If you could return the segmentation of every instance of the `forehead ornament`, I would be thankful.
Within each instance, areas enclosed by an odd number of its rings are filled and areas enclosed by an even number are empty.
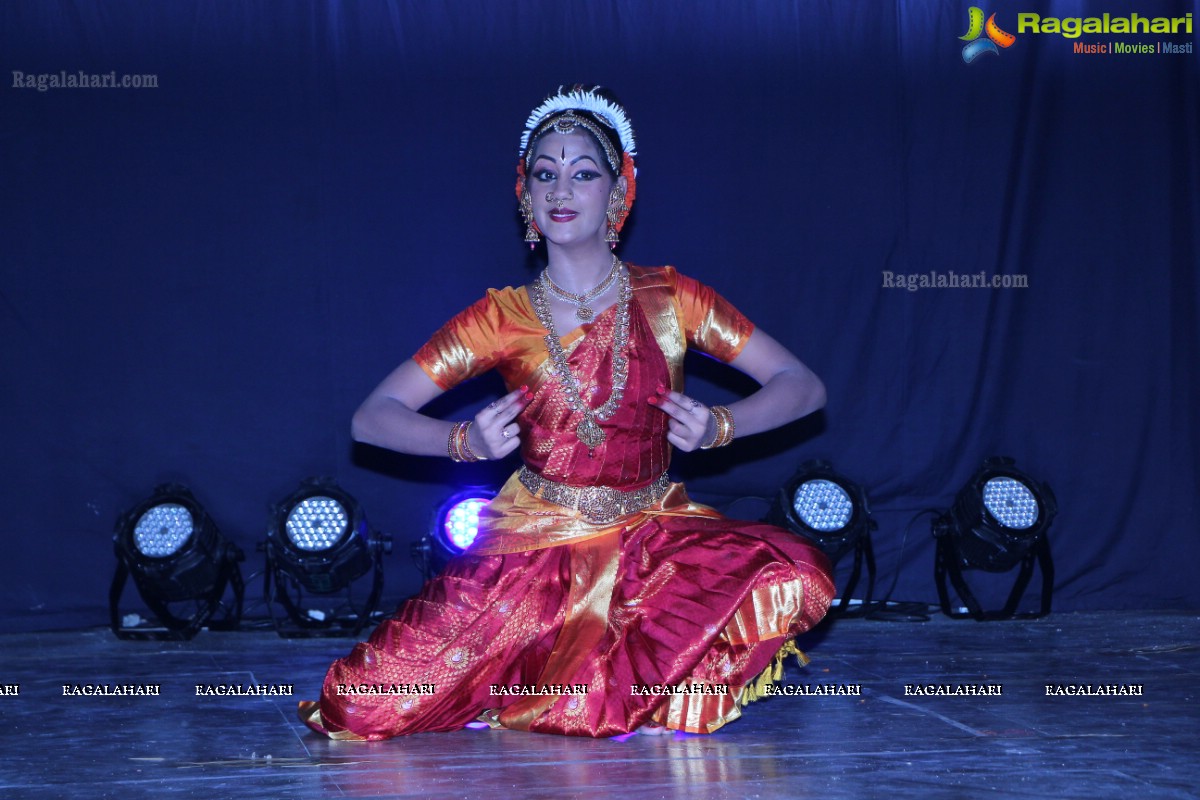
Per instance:
[[[548,98],[530,113],[521,137],[519,155],[527,160],[530,143],[542,134],[552,129],[560,133],[571,133],[578,127],[583,127],[599,140],[605,151],[606,160],[615,172],[620,172],[623,162],[622,154],[615,151],[609,139],[592,119],[573,112],[583,111],[616,133],[625,154],[636,156],[636,143],[632,126],[625,111],[621,106],[590,90],[575,88],[566,93],[561,86],[558,93]]]

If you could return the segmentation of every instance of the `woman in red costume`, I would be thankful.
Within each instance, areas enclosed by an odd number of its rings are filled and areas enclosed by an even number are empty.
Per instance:
[[[527,286],[494,290],[451,320],[367,398],[352,421],[355,439],[401,452],[467,461],[502,458],[519,449],[524,464],[483,512],[475,544],[327,672],[320,703],[301,703],[301,716],[311,728],[337,739],[379,739],[416,732],[454,730],[479,719],[495,727],[595,737],[669,729],[708,734],[733,719],[780,674],[783,657],[799,653],[791,639],[815,625],[827,611],[834,591],[826,558],[800,538],[772,526],[730,520],[690,499],[666,474],[672,447],[687,451],[724,446],[738,436],[770,430],[821,408],[825,397],[823,383],[789,351],[751,323],[713,290],[666,267],[639,267],[622,262],[612,252],[635,195],[634,136],[624,109],[604,90],[577,87],[551,96],[530,115],[521,141],[517,189],[531,247],[544,238],[549,265]],[[728,406],[708,406],[683,392],[682,356],[692,346],[748,374],[761,385],[755,393]],[[419,410],[445,390],[495,367],[511,391],[467,422],[449,423],[420,414]]]

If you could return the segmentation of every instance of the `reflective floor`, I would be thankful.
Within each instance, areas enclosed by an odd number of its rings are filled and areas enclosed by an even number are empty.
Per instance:
[[[270,633],[202,633],[189,643],[119,642],[107,629],[0,636],[0,797],[27,798],[155,797],[246,798],[412,797],[416,798],[605,797],[693,798],[864,798],[868,797],[1189,798],[1200,796],[1200,703],[1200,615],[1180,613],[1102,613],[1052,616],[1040,621],[978,623],[937,618],[922,624],[839,619],[801,642],[814,661],[806,670],[790,665],[783,682],[810,691],[862,691],[859,695],[777,696],[751,705],[743,718],[712,736],[631,736],[616,740],[589,740],[506,731],[466,730],[369,744],[332,742],[307,732],[294,715],[295,700],[314,697],[328,662],[350,649],[349,640],[283,640]],[[196,684],[295,685],[295,696],[196,696]],[[93,684],[160,684],[159,695],[99,696],[83,694]]]

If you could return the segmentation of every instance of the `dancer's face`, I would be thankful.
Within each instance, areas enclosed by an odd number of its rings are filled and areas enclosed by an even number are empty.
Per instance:
[[[564,245],[604,238],[607,224],[606,215],[615,181],[608,171],[601,149],[590,135],[577,130],[566,134],[552,132],[543,136],[535,145],[528,169],[527,184],[532,199],[534,216],[539,228],[549,242]]]

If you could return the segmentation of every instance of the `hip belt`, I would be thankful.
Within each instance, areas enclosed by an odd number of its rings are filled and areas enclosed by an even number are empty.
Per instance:
[[[599,524],[610,523],[622,516],[640,511],[658,502],[667,492],[671,484],[666,472],[649,485],[635,490],[623,490],[611,487],[598,486],[576,487],[544,478],[523,466],[518,475],[519,481],[530,493],[556,505],[577,510],[589,522]]]

